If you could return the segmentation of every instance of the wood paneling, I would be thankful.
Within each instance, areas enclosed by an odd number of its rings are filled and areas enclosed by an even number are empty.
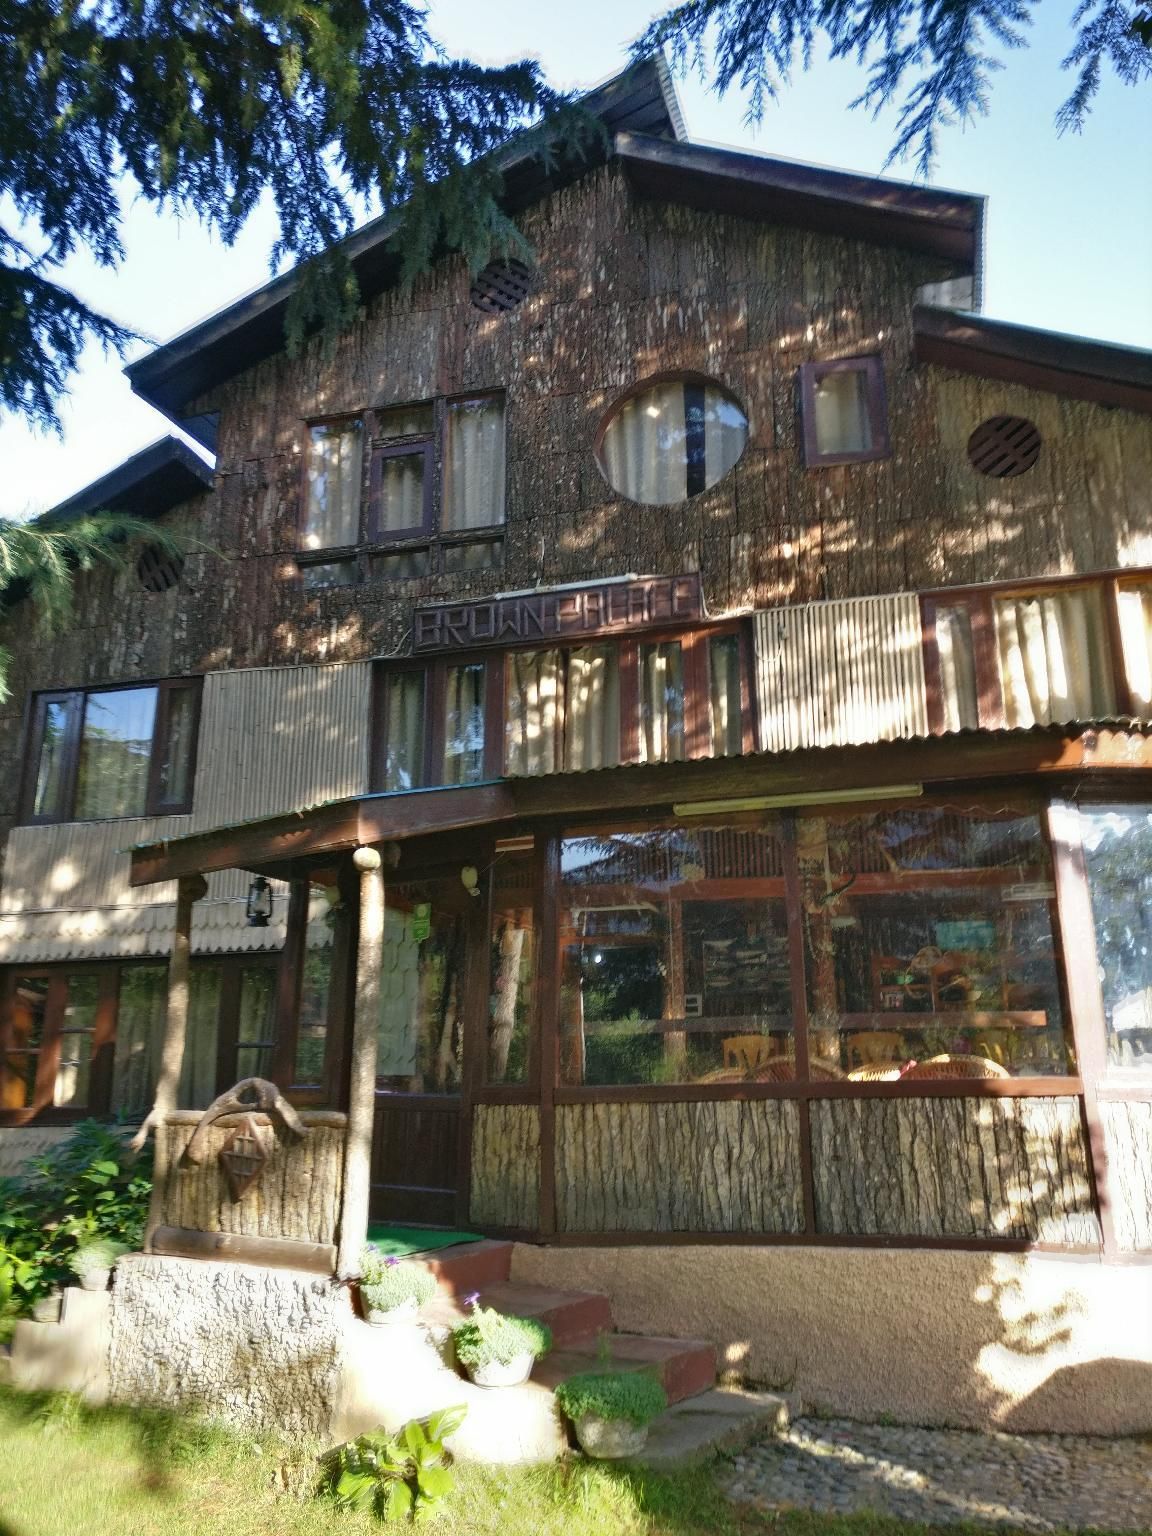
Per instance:
[[[458,1206],[460,1099],[448,1096],[389,1094],[377,1096],[372,1144],[370,1215],[373,1220],[451,1227],[460,1220]]]
[[[539,1109],[533,1105],[480,1104],[473,1111],[470,1203],[469,1220],[475,1226],[536,1230],[539,1217]]]
[[[1098,1104],[1098,1113],[1103,1126],[1108,1173],[1108,1190],[1111,1201],[1111,1213],[1117,1247],[1126,1251],[1152,1251],[1152,1102],[1100,1100]]]
[[[797,1233],[803,1228],[798,1107],[793,1101],[575,1105],[556,1108],[556,1219],[558,1231],[605,1232],[619,1231]]]
[[[818,1101],[811,1104],[812,1151],[817,1227],[821,1234],[907,1237],[1008,1238],[1097,1247],[1101,1237],[1093,1207],[1079,1101],[1070,1097],[1035,1099],[877,1099]]]

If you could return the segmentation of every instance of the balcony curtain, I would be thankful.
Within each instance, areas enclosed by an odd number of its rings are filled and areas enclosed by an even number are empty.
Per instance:
[[[685,501],[687,490],[686,431],[684,382],[673,382],[646,390],[642,395],[625,402],[612,419],[603,438],[601,453],[607,477],[614,487],[627,487],[630,499],[647,504],[667,504]]]
[[[949,732],[978,728],[978,693],[975,673],[971,627],[967,612],[961,608],[938,608],[935,620],[935,633],[940,669],[940,686],[944,731]]]
[[[710,751],[713,756],[740,755],[743,751],[743,717],[739,636],[731,634],[710,639],[708,650],[710,730]]]
[[[460,785],[478,782],[483,776],[484,726],[484,668],[482,663],[449,668],[446,681],[444,766],[443,782],[448,785]]]
[[[1132,708],[1138,716],[1147,719],[1152,718],[1152,587],[1121,588],[1118,594],[1118,603],[1125,668],[1132,699]]]
[[[556,772],[559,764],[559,735],[561,716],[562,653],[556,649],[515,653],[508,658],[505,739],[505,770],[508,775],[525,776]]]
[[[326,549],[355,545],[359,538],[359,523],[361,464],[361,443],[360,428],[358,424],[344,427],[314,427],[311,433],[308,472],[308,501],[303,539],[305,549]]]
[[[995,625],[1007,726],[1020,727],[1102,718],[1114,713],[1115,704],[1104,617],[1098,592],[1081,590],[1003,599],[995,602]]]
[[[386,722],[386,756],[383,787],[387,791],[408,790],[422,786],[424,780],[423,766],[425,693],[423,673],[417,672],[398,672],[391,677],[388,684]]]
[[[640,653],[641,683],[641,759],[646,762],[680,761],[685,757],[683,647],[677,642],[642,646]]]
[[[499,396],[455,402],[448,406],[443,527],[453,533],[494,526],[504,522],[505,485],[504,404]]]
[[[572,650],[568,656],[565,694],[564,767],[567,771],[588,770],[617,764],[620,760],[620,712],[618,659],[615,646],[591,646]]]

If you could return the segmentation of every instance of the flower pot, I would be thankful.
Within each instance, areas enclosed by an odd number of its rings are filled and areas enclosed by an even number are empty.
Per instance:
[[[648,1424],[637,1425],[626,1419],[606,1419],[594,1414],[587,1414],[575,1419],[575,1429],[580,1446],[587,1455],[595,1459],[623,1459],[637,1454],[646,1444],[648,1437]]]
[[[112,1272],[110,1268],[86,1271],[78,1277],[82,1290],[94,1292],[104,1292],[108,1287]]]
[[[413,1322],[418,1312],[418,1304],[415,1297],[410,1297],[396,1307],[386,1310],[366,1309],[366,1319],[371,1325],[383,1327]]]
[[[466,1364],[465,1367],[472,1382],[480,1387],[491,1388],[515,1386],[527,1381],[531,1373],[534,1362],[534,1355],[529,1351],[525,1351],[506,1364],[494,1361],[476,1365]]]
[[[35,1321],[43,1323],[58,1323],[60,1319],[62,1296],[58,1291],[36,1301],[33,1306],[32,1314]]]

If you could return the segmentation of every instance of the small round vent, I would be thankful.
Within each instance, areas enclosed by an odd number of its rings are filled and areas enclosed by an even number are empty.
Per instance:
[[[970,463],[979,473],[996,478],[1018,476],[1032,468],[1039,457],[1043,439],[1032,421],[1020,417],[1003,415],[988,419],[975,429],[968,441],[967,450]]]
[[[161,550],[153,545],[143,551],[137,563],[137,576],[143,587],[150,592],[161,593],[176,587],[184,571],[184,560],[182,555]]]
[[[481,270],[474,281],[471,290],[471,302],[485,313],[497,314],[509,311],[519,305],[531,289],[534,273],[523,261],[512,259],[492,261]]]

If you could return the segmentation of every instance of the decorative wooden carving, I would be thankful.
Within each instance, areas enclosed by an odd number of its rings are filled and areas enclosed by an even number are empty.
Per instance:
[[[216,1121],[230,1114],[247,1114],[254,1111],[277,1116],[288,1133],[293,1137],[300,1138],[307,1134],[306,1128],[295,1110],[283,1097],[276,1085],[265,1079],[254,1077],[243,1080],[217,1098],[204,1112],[184,1152],[184,1160],[193,1164],[203,1162],[207,1155],[209,1127]]]
[[[261,1129],[253,1115],[246,1115],[230,1134],[219,1153],[219,1161],[225,1172],[233,1202],[239,1201],[250,1188],[257,1183],[265,1170],[268,1160],[268,1152]]]

